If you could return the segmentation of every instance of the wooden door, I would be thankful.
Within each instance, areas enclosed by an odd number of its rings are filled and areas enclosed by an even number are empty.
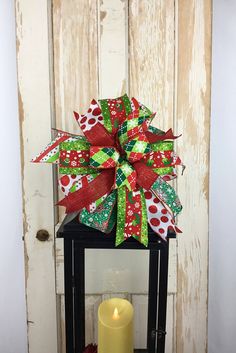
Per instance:
[[[208,204],[208,163],[209,141],[211,37],[211,0],[39,0],[16,0],[17,42],[17,55],[21,136],[25,258],[29,349],[30,353],[65,353],[64,320],[63,250],[61,242],[55,239],[55,228],[63,217],[62,211],[58,211],[54,206],[58,197],[57,187],[54,181],[56,172],[48,165],[31,165],[30,160],[51,138],[51,126],[78,133],[78,128],[72,116],[73,109],[83,113],[88,106],[91,98],[116,97],[125,92],[137,98],[157,113],[156,125],[163,129],[173,127],[176,134],[184,134],[177,142],[177,149],[187,167],[184,177],[179,176],[176,184],[184,209],[179,219],[179,226],[184,233],[171,243],[168,307],[168,320],[167,353],[206,353],[207,331]],[[92,293],[87,299],[87,310],[91,319],[87,324],[91,340],[96,336],[96,328],[91,324],[99,302],[108,293]],[[146,307],[146,293],[129,293],[139,316]],[[48,241],[40,241],[35,237],[39,229],[46,229],[50,235]]]

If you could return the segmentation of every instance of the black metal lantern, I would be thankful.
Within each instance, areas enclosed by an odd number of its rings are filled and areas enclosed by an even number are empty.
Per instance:
[[[77,217],[72,220],[67,216],[57,232],[57,237],[64,238],[64,269],[65,291],[66,345],[66,353],[83,353],[85,346],[85,249],[116,249],[117,251],[126,249],[149,250],[149,275],[148,298],[148,313],[147,336],[147,350],[135,350],[135,352],[158,353],[164,353],[165,347],[166,323],[167,290],[168,272],[168,257],[169,241],[163,242],[149,227],[149,244],[147,248],[133,238],[129,238],[118,247],[115,247],[115,229],[108,235],[83,225],[78,222]],[[175,238],[175,233],[168,233],[168,238]]]

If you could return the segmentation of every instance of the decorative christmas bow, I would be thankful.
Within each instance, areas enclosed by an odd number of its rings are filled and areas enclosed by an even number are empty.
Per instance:
[[[173,151],[173,141],[176,137],[170,128],[166,133],[149,125],[154,116],[148,108],[141,104],[134,98],[130,99],[125,95],[115,99],[107,99],[99,100],[100,105],[93,99],[87,113],[83,115],[73,113],[85,137],[59,131],[56,138],[48,145],[44,151],[34,158],[33,162],[59,163],[59,172],[64,175],[59,179],[59,185],[65,196],[58,204],[66,207],[66,213],[79,211],[79,219],[81,223],[106,233],[110,233],[116,222],[116,246],[132,236],[147,247],[148,241],[148,223],[155,232],[164,239],[170,229],[180,232],[175,223],[175,216],[181,211],[182,207],[174,189],[166,182],[176,177],[175,165],[181,165],[181,161]]]

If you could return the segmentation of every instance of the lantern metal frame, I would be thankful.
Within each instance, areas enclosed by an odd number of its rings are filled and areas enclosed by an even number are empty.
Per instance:
[[[66,216],[57,233],[57,238],[64,238],[64,274],[65,296],[65,314],[66,348],[66,353],[83,353],[85,346],[85,249],[115,249],[118,251],[121,249],[149,250],[149,277],[148,300],[147,350],[135,350],[136,353],[164,353],[165,349],[166,323],[167,293],[168,275],[169,238],[175,238],[176,234],[172,232],[168,233],[167,241],[161,240],[149,227],[149,243],[147,248],[132,237],[128,239],[119,246],[115,248],[115,227],[110,234],[105,234],[95,229],[86,226],[78,222],[78,217],[71,219],[70,215]]]

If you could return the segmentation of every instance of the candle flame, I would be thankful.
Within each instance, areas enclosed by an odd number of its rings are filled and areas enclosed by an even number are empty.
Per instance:
[[[115,320],[119,319],[120,315],[119,317],[119,313],[117,307],[115,307],[112,318]]]

